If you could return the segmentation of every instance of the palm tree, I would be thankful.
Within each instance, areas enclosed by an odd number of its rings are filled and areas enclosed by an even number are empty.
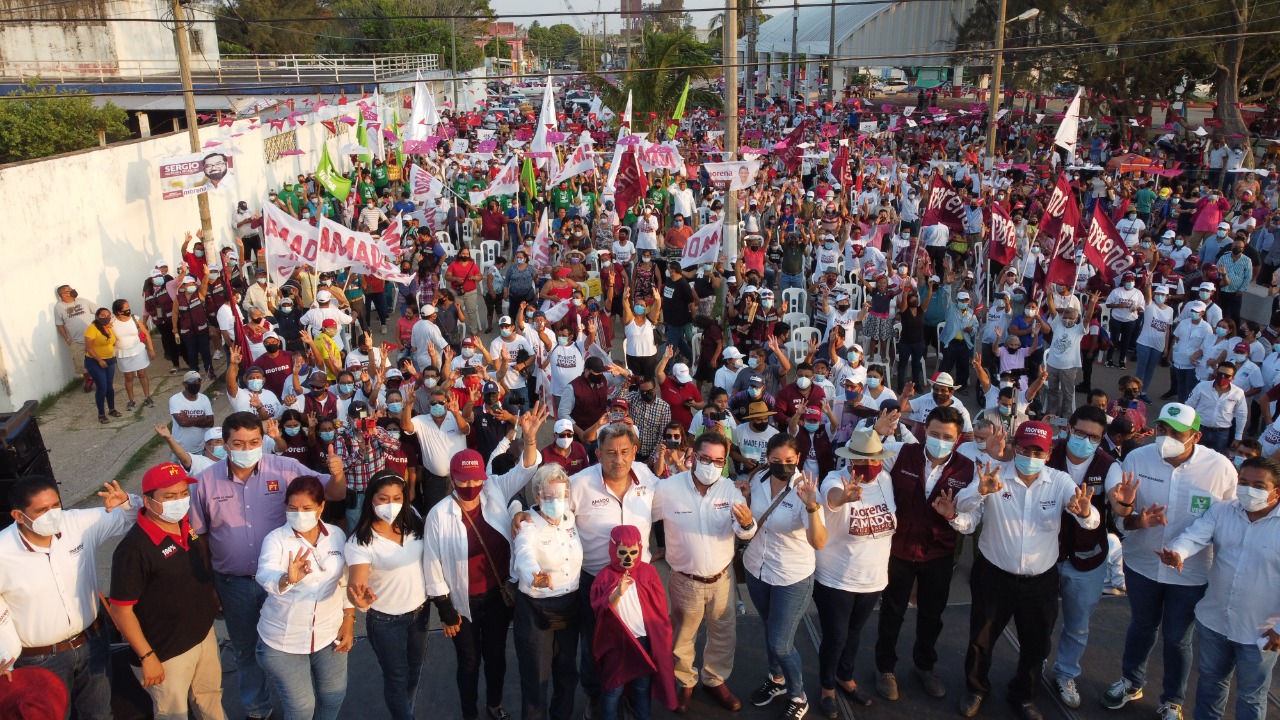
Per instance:
[[[632,71],[625,73],[617,85],[599,74],[587,74],[586,78],[600,96],[603,103],[618,112],[625,107],[629,91],[633,101],[633,130],[646,127],[652,131],[662,128],[673,113],[688,80],[690,85],[686,108],[701,107],[723,108],[723,99],[720,95],[698,87],[698,82],[718,76],[720,72],[691,31],[683,29],[671,33],[653,32],[646,34],[638,53],[630,64]],[[657,114],[653,121],[648,120],[651,112]]]

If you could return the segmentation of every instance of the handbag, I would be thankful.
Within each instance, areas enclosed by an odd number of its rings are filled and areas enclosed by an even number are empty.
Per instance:
[[[735,551],[732,566],[739,583],[745,581],[745,575],[746,571],[744,561],[745,552],[750,540],[738,542],[735,547]],[[767,520],[784,498],[790,493],[793,486],[789,485],[781,491],[766,510],[756,522],[757,528],[757,534]]]
[[[482,536],[464,509],[461,514],[464,520],[474,533],[481,546],[482,551],[491,570],[499,582],[499,591],[505,605],[509,608],[514,608],[514,594],[509,579],[499,572],[487,547]]]

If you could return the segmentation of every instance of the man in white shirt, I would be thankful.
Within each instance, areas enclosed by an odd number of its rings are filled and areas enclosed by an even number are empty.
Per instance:
[[[738,374],[742,368],[742,362],[743,354],[735,346],[728,346],[722,351],[721,355],[724,360],[724,364],[716,370],[713,386],[723,389],[727,392],[731,391]]]
[[[1146,662],[1159,632],[1164,648],[1164,679],[1159,710],[1162,718],[1180,718],[1192,656],[1190,635],[1195,606],[1205,594],[1210,558],[1206,553],[1187,559],[1180,573],[1162,565],[1157,554],[1215,504],[1235,498],[1236,470],[1228,458],[1199,444],[1201,420],[1190,406],[1172,402],[1162,409],[1155,425],[1155,442],[1130,451],[1122,463],[1122,472],[1134,475],[1138,490],[1122,525],[1126,588],[1132,611],[1122,659],[1122,678],[1111,685],[1101,698],[1103,706],[1114,710],[1141,698],[1146,681]]]
[[[678,713],[687,710],[694,690],[700,679],[704,688],[725,710],[737,711],[742,705],[724,684],[731,672],[736,648],[736,608],[732,565],[735,537],[748,541],[757,531],[751,511],[734,483],[723,475],[723,466],[728,460],[729,442],[720,434],[708,431],[694,440],[692,469],[658,481],[654,489],[653,520],[664,521],[667,535],[667,561],[673,571],[668,584],[674,648]],[[696,636],[705,618],[707,628],[701,673],[694,670]]]
[[[460,410],[456,395],[448,389],[437,387],[430,391],[427,412],[413,417],[413,403],[405,402],[400,416],[402,432],[416,435],[421,451],[422,465],[427,473],[417,482],[414,505],[424,515],[450,492],[449,465],[452,457],[466,448],[466,441],[473,412],[473,403],[469,402]]]
[[[316,295],[317,307],[307,310],[300,319],[301,324],[309,330],[313,336],[319,336],[323,330],[323,321],[332,319],[342,328],[352,323],[352,316],[334,302],[334,295],[328,290],[319,290]],[[346,350],[343,339],[343,333],[341,332],[334,338],[340,351]]]
[[[956,497],[956,511],[981,516],[984,524],[972,573],[973,604],[970,615],[970,639],[965,665],[968,693],[959,706],[962,716],[974,717],[991,688],[989,677],[993,646],[1011,618],[1016,625],[1020,645],[1018,669],[1009,689],[1009,698],[1025,720],[1042,717],[1034,704],[1058,612],[1058,544],[1064,512],[1070,512],[1079,526],[1089,531],[1100,526],[1100,515],[1092,505],[1092,487],[1079,488],[1067,473],[1044,467],[1052,449],[1053,430],[1046,422],[1028,421],[1019,426],[1014,439],[1015,453],[1014,462],[977,469],[979,480],[962,489]]]
[[[105,720],[112,717],[110,677],[109,640],[99,623],[97,550],[125,533],[135,524],[142,498],[126,494],[115,482],[104,484],[103,499],[105,509],[64,510],[56,483],[48,477],[32,476],[17,480],[10,491],[12,524],[0,532],[0,673],[30,665],[54,672],[65,686],[69,701],[86,720]]]
[[[1200,444],[1213,449],[1225,455],[1230,447],[1233,451],[1242,439],[1248,419],[1249,402],[1242,388],[1234,384],[1236,366],[1230,362],[1224,361],[1218,364],[1213,379],[1199,382],[1191,392],[1186,402],[1196,413],[1202,423]]]
[[[1185,319],[1179,319],[1172,332],[1173,344],[1170,352],[1176,391],[1179,401],[1185,401],[1197,383],[1195,363],[1191,358],[1200,351],[1205,340],[1213,335],[1212,324],[1205,321],[1206,304],[1199,300],[1193,300],[1184,306]]]
[[[1245,460],[1240,467],[1235,500],[1215,504],[1159,554],[1162,563],[1180,571],[1186,559],[1212,545],[1214,559],[1209,571],[1207,592],[1196,608],[1199,679],[1193,716],[1198,720],[1220,720],[1226,711],[1227,693],[1233,673],[1237,681],[1236,720],[1261,720],[1267,716],[1267,696],[1280,642],[1276,624],[1280,611],[1280,567],[1274,550],[1280,543],[1280,464],[1271,459],[1254,457]]]
[[[438,312],[435,306],[431,304],[425,304],[420,309],[420,318],[413,326],[411,332],[411,356],[416,368],[420,371],[424,368],[432,365],[430,348],[434,348],[437,354],[442,353],[448,344],[434,321]]]
[[[509,398],[523,398],[527,407],[531,399],[528,395],[524,370],[538,362],[534,348],[523,334],[517,332],[512,317],[504,315],[499,318],[499,335],[491,341],[489,353],[497,365],[499,358],[505,357],[506,371],[501,379],[508,392]],[[523,358],[519,355],[521,350],[526,354]]]
[[[1142,232],[1146,230],[1147,225],[1138,216],[1136,208],[1130,207],[1127,212],[1126,217],[1117,222],[1115,226],[1128,248],[1134,248],[1138,242]]]

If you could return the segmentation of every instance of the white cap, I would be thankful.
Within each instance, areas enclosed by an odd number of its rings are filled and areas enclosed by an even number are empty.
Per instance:
[[[316,301],[319,303],[324,303],[332,301],[332,294],[327,290],[320,290],[316,295]]]
[[[213,427],[215,428],[210,428],[205,431],[203,437],[203,442],[206,443],[212,440],[221,440],[223,436],[221,427]]]
[[[1212,291],[1216,290],[1215,285],[1211,282],[1203,282],[1196,288],[1199,290],[1203,290]]]
[[[1187,304],[1188,311],[1193,312],[1199,312],[1203,313],[1207,310],[1207,306],[1202,301],[1196,300]]]
[[[1163,238],[1172,238],[1176,236],[1175,231],[1171,230],[1166,230],[1162,235]]]
[[[1218,224],[1217,229],[1222,230],[1229,230],[1231,227],[1230,223],[1223,221]]]
[[[970,294],[965,291],[961,291],[956,294],[957,300],[970,300]]]
[[[678,363],[673,366],[672,373],[676,380],[681,383],[687,383],[692,382],[693,379],[690,373],[689,367],[683,363]]]
[[[424,317],[429,317],[435,315],[437,312],[436,307],[432,304],[426,304],[420,307],[420,315]]]
[[[198,282],[195,277],[190,275],[187,275],[182,278],[181,284],[183,285],[199,283]]]
[[[504,315],[499,318],[498,323],[499,326],[513,326],[514,323],[511,317],[506,315]]]
[[[169,262],[165,258],[161,257],[162,258],[157,258],[154,264],[154,267],[169,267]]]
[[[727,346],[722,352],[722,357],[726,359],[741,359],[744,355],[734,346]]]
[[[565,432],[571,431],[575,428],[571,419],[560,419],[555,422],[554,427],[554,434],[558,435]]]
[[[753,285],[748,285],[742,289],[743,294],[750,293],[759,293],[759,289]]]

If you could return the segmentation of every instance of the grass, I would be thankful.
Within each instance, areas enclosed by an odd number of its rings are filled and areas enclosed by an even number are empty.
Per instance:
[[[83,383],[82,379],[77,378],[68,382],[61,390],[47,395],[40,400],[34,414],[40,416],[58,401],[81,387]]]
[[[113,479],[118,482],[123,483],[145,465],[152,453],[165,443],[164,439],[157,435],[153,435],[129,457]]]

